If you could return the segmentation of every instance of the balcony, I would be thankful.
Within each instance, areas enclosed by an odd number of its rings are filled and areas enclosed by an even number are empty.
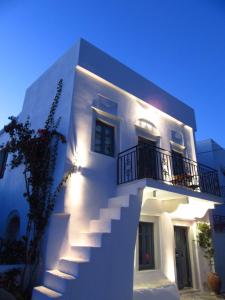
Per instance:
[[[218,173],[217,171],[211,168],[182,156],[178,153],[172,151],[172,152],[156,147],[154,147],[148,144],[142,143],[119,153],[117,161],[117,182],[119,185],[141,179],[149,178],[165,182],[165,183],[176,186],[181,186],[197,192],[201,192],[218,196],[221,196],[219,184]]]

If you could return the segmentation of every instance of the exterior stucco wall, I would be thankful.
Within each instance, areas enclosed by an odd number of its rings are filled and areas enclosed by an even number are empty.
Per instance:
[[[196,126],[194,110],[183,102],[168,93],[153,83],[110,56],[81,38],[81,49],[79,57],[79,65],[84,68],[90,71],[133,95],[154,106],[160,110],[168,114],[186,124],[196,130]]]
[[[87,232],[89,228],[90,220],[99,218],[99,209],[107,207],[109,198],[117,195],[119,190],[117,183],[117,156],[119,152],[134,146],[138,144],[138,136],[149,138],[149,133],[140,132],[135,125],[140,118],[150,121],[161,135],[156,145],[171,152],[171,134],[174,130],[184,137],[184,149],[183,154],[190,159],[196,160],[194,135],[195,127],[195,120],[193,110],[131,70],[85,42],[80,42],[62,57],[27,90],[22,111],[18,119],[24,122],[29,114],[33,129],[42,128],[47,117],[56,89],[57,83],[62,77],[63,81],[63,89],[56,115],[62,119],[58,130],[67,137],[67,145],[60,145],[54,179],[54,187],[60,181],[65,171],[73,165],[81,168],[81,172],[75,172],[68,181],[65,190],[58,198],[53,218],[46,239],[46,253],[49,258],[47,268],[56,268],[58,258],[66,253],[69,245],[76,241],[77,234],[82,231]],[[0,182],[0,193],[3,206],[0,215],[0,236],[3,235],[6,218],[12,209],[18,209],[22,221],[21,234],[25,231],[27,206],[22,196],[24,191],[22,168],[11,170],[7,168],[4,178]],[[159,232],[164,232],[159,239],[160,256],[159,261],[160,272],[170,280],[175,282],[173,223],[168,214],[162,214],[159,218]],[[116,146],[114,158],[93,151],[93,140],[96,118],[115,126],[116,138]],[[102,96],[106,101],[113,103],[117,106],[117,112],[107,113],[93,108],[94,101]],[[104,253],[104,249],[101,249],[102,257],[101,266],[104,274],[104,258],[110,257],[110,253]],[[118,262],[117,271],[124,267],[119,256],[119,252],[115,252],[115,258]],[[134,219],[134,227],[127,239],[133,239],[136,232],[137,223]],[[129,252],[130,259],[128,269],[133,268],[130,262],[133,260],[133,247]],[[132,272],[124,279],[130,286]],[[104,79],[94,76],[79,67],[83,67]],[[117,237],[115,234],[113,238],[115,249]],[[127,195],[131,194],[131,190],[125,188]],[[1,135],[0,142],[5,140],[5,135]],[[140,212],[136,208],[135,219]],[[88,274],[95,274],[95,269]],[[123,236],[120,232],[120,239],[123,240]],[[138,189],[133,193],[137,195]],[[100,277],[95,279],[97,283]],[[122,284],[118,281],[118,286]]]
[[[4,177],[0,181],[0,201],[1,205],[0,216],[0,237],[4,239],[7,224],[7,220],[9,215],[12,211],[18,211],[20,215],[21,219],[20,230],[19,235],[21,235],[25,232],[25,228],[26,224],[24,217],[26,214],[27,208],[27,204],[23,197],[24,189],[25,188],[24,181],[22,175],[22,171],[23,169],[21,165],[16,169],[12,170],[7,166],[5,170]],[[7,139],[7,135],[3,133],[0,137],[0,144],[6,143]],[[6,162],[9,163],[10,159],[10,154]]]
[[[143,118],[153,123],[158,130],[161,136],[158,143],[158,146],[167,150],[171,150],[171,131],[173,130],[182,134],[184,138],[184,145],[186,148],[184,152],[185,156],[195,160],[195,153],[193,131],[190,127],[181,125],[181,123],[166,115],[150,105],[139,101],[134,97],[119,89],[87,74],[81,70],[76,70],[75,90],[71,115],[70,133],[69,144],[67,155],[67,161],[70,161],[77,157],[77,163],[82,169],[81,174],[77,174],[76,178],[68,184],[65,201],[66,212],[71,213],[71,237],[74,238],[76,231],[81,229],[86,230],[88,225],[88,220],[98,217],[99,207],[105,207],[108,198],[116,195],[117,189],[117,179],[116,175],[117,155],[121,151],[137,145],[138,141],[138,135],[143,135],[143,133],[138,132],[135,126],[138,119]],[[102,119],[115,127],[116,135],[116,146],[115,157],[110,157],[94,152],[92,148],[92,143],[94,132],[95,118]],[[118,111],[116,116],[104,116],[95,112],[92,107],[94,102],[99,95],[117,104]]]
[[[144,103],[146,97],[138,92],[138,96],[143,96],[143,102],[137,101],[135,97],[104,84],[77,71],[78,77],[74,84],[75,66],[78,64],[98,74],[130,92],[134,91],[134,79],[140,83],[135,86],[135,91],[143,91],[141,81],[150,96],[159,95],[160,101],[167,103],[161,109],[180,119],[182,114],[192,119],[191,124],[195,124],[193,111],[187,106],[151,83],[147,84],[148,81],[82,39],[27,89],[21,114],[18,119],[24,122],[29,115],[33,129],[42,128],[48,114],[51,103],[55,94],[57,82],[62,78],[64,83],[61,99],[55,117],[62,117],[59,129],[68,138],[68,152],[64,146],[60,146],[55,177],[55,183],[59,182],[65,169],[69,168],[77,151],[82,153],[84,163],[82,163],[82,185],[85,192],[76,197],[82,197],[82,201],[79,219],[85,219],[85,213],[89,218],[97,215],[99,207],[104,206],[105,199],[116,194],[116,159],[92,152],[91,147],[91,140],[93,129],[93,112],[91,106],[96,96],[100,93],[118,104],[118,115],[121,119],[116,121],[117,127],[117,152],[137,144],[137,136],[134,125],[138,118],[146,118],[153,122],[159,130],[162,137],[159,143],[160,147],[170,150],[169,139],[172,130],[178,130],[184,135],[186,149],[185,156],[195,159],[193,132],[190,127],[181,125],[172,118],[168,118],[153,106]],[[22,195],[24,187],[20,168],[12,171],[7,168],[4,177],[0,182],[0,191],[3,204],[1,223],[5,223],[5,218],[12,209],[17,209],[23,217],[26,213],[27,208]],[[79,200],[71,201],[71,189],[67,189],[68,197],[65,206],[70,207],[70,202],[79,203]],[[63,211],[64,205],[63,201],[58,201],[56,211]],[[24,232],[25,222],[21,222],[21,233]],[[0,137],[0,141],[4,141],[4,135]],[[65,150],[68,154],[65,161]],[[103,66],[108,62],[107,68]],[[127,74],[125,83],[124,75]],[[95,63],[99,58],[99,64]],[[118,81],[114,80],[118,75]],[[169,110],[163,110],[166,106]],[[104,181],[104,185],[98,183]],[[1,230],[3,235],[3,224]],[[120,69],[122,73],[116,71]],[[170,106],[168,101],[172,102]]]
[[[134,283],[134,290],[153,290],[157,288],[168,286],[177,283],[177,272],[176,268],[175,245],[174,226],[182,226],[186,227],[188,232],[187,241],[189,256],[190,262],[189,260],[191,275],[191,286],[195,289],[208,290],[207,283],[207,275],[209,271],[209,267],[202,251],[199,247],[197,241],[197,224],[195,220],[173,219],[169,213],[163,212],[157,215],[154,211],[151,211],[147,214],[146,210],[141,213],[140,220],[143,221],[153,222],[155,230],[154,235],[154,244],[155,265],[155,269],[149,270],[139,271],[138,266],[138,237],[136,244],[135,264]],[[208,221],[207,216],[202,221]]]
[[[211,139],[200,141],[197,142],[197,153],[198,161],[205,164],[209,165],[213,168],[218,170],[219,177],[219,181],[223,198],[223,203],[225,203],[225,178],[224,174],[225,168],[225,150],[221,146]],[[222,291],[225,291],[225,263],[224,258],[225,236],[225,231],[223,230],[222,232],[218,231],[213,231],[213,237],[215,252],[215,269],[219,274],[222,280]],[[212,227],[213,225],[213,215],[218,215],[225,216],[225,204],[217,205],[214,210],[210,212]]]
[[[66,136],[67,139],[70,119],[70,110],[73,92],[75,68],[78,54],[78,50],[79,44],[71,49],[63,56],[38,79],[27,89],[22,110],[18,118],[21,122],[26,121],[28,116],[30,118],[31,128],[38,129],[43,128],[56,92],[57,84],[60,79],[63,79],[63,85],[62,92],[56,112],[55,119],[61,117],[61,121],[58,130]],[[4,236],[5,226],[7,217],[12,210],[18,210],[21,218],[21,222],[20,235],[24,235],[27,221],[26,215],[28,206],[23,196],[25,190],[24,179],[22,172],[24,168],[21,166],[13,170],[8,166],[5,171],[4,177],[0,181],[0,199],[1,203],[0,222],[0,236]],[[54,187],[58,184],[64,174],[66,145],[59,145],[58,158],[56,164],[56,169],[54,177]],[[7,134],[2,134],[0,137],[0,144],[6,142],[7,138]],[[6,162],[10,163],[10,156]]]

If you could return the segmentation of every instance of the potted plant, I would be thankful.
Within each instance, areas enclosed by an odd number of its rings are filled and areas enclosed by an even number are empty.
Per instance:
[[[207,280],[208,280],[208,285],[211,290],[217,294],[221,293],[220,292],[221,286],[221,281],[219,275],[215,272],[214,267],[214,251],[212,237],[212,231],[211,227],[208,223],[204,222],[199,222],[197,225],[198,229],[198,233],[197,238],[199,246],[201,247],[204,253],[204,257],[207,259],[210,270]]]

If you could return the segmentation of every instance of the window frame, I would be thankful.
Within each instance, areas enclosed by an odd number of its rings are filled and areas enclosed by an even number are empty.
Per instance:
[[[107,123],[98,118],[95,119],[94,138],[94,152],[102,154],[107,156],[114,157],[115,153],[115,128],[114,126]],[[102,129],[101,138],[101,142],[100,146],[101,150],[100,151],[96,150],[96,129],[98,125],[100,125]],[[106,129],[110,129],[111,131],[109,138],[110,138],[110,144],[112,148],[112,152],[111,150],[110,153],[106,153],[105,148],[107,144],[106,143],[106,137],[107,137],[106,133]]]
[[[153,222],[139,221],[138,232],[138,270],[141,271],[154,270],[156,269],[156,265],[155,246],[155,223]],[[149,233],[150,241],[149,239],[150,247],[149,252],[153,253],[153,254],[150,258],[150,263],[145,265],[140,263],[140,256],[141,252],[140,247],[140,239],[142,234],[144,233],[140,234],[140,224],[144,224],[150,226],[150,235]],[[142,247],[143,247],[143,243],[146,244],[146,242],[145,240],[144,242],[142,238]],[[142,252],[143,254],[143,251]]]

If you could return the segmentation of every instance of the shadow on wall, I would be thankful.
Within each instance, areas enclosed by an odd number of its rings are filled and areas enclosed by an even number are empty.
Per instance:
[[[15,210],[13,210],[8,216],[7,218],[5,230],[5,234],[4,239],[10,242],[16,241],[19,235],[20,229],[20,219],[19,212]]]

